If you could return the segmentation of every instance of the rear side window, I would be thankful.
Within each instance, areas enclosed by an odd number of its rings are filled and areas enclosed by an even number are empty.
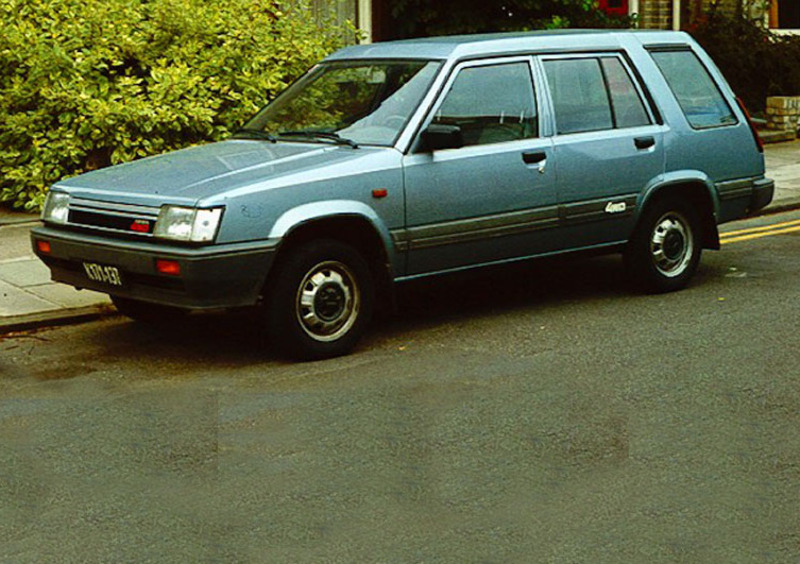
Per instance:
[[[562,134],[593,131],[613,128],[613,123],[610,103],[598,59],[566,59],[564,60],[549,60],[544,63],[548,83],[555,111],[557,133]]]
[[[738,123],[736,118],[710,74],[694,53],[689,50],[675,50],[673,51],[656,51],[651,54],[677,99],[688,121],[693,128],[700,129],[730,125]]]
[[[565,134],[647,125],[652,123],[639,94],[634,85],[630,76],[619,59],[613,56],[609,57],[554,60],[545,60],[544,66],[555,112],[557,134]]]

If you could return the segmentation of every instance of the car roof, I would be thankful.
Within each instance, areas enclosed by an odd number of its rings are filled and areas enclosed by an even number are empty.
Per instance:
[[[498,55],[526,52],[544,52],[553,50],[598,49],[619,49],[633,41],[646,45],[657,44],[674,45],[691,43],[690,37],[682,32],[651,30],[646,31],[630,30],[568,30],[539,31],[430,37],[351,46],[340,50],[327,57],[326,61],[361,59],[431,59],[438,60],[467,58],[473,56]]]

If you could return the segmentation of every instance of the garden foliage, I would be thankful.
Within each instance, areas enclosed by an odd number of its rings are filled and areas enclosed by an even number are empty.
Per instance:
[[[767,96],[795,96],[800,94],[800,37],[789,35],[778,35],[764,28],[762,21],[749,19],[741,14],[729,14],[712,6],[711,10],[704,14],[697,23],[691,26],[690,31],[695,38],[711,56],[724,75],[734,91],[740,97],[751,112],[758,113],[764,111]]]
[[[396,38],[452,34],[563,28],[627,28],[632,26],[633,18],[609,15],[599,10],[596,0],[506,0],[502,2],[489,2],[482,0],[394,0],[390,3],[393,25],[390,31]]]
[[[302,0],[294,0],[288,5],[272,0],[0,0],[0,149],[0,200],[31,209],[39,208],[48,187],[59,178],[204,141],[223,138],[309,66],[342,44],[346,36],[356,32],[313,19]]]

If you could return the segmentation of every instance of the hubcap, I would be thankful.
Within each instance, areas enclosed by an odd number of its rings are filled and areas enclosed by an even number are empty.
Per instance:
[[[348,332],[355,323],[359,311],[361,296],[353,274],[345,264],[337,261],[326,261],[311,268],[303,279],[298,289],[296,303],[296,315],[301,327],[313,339],[323,342],[334,341]]]
[[[651,236],[650,246],[652,259],[657,270],[662,274],[668,277],[678,276],[684,272],[688,266],[694,253],[694,243],[689,222],[678,212],[670,211],[662,216],[656,223]]]

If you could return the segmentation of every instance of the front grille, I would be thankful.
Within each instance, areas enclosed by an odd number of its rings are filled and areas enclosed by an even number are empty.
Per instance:
[[[68,225],[72,226],[108,232],[123,233],[129,236],[135,236],[147,238],[153,237],[153,232],[160,208],[155,207],[121,204],[91,200],[80,198],[71,198],[69,204]]]

